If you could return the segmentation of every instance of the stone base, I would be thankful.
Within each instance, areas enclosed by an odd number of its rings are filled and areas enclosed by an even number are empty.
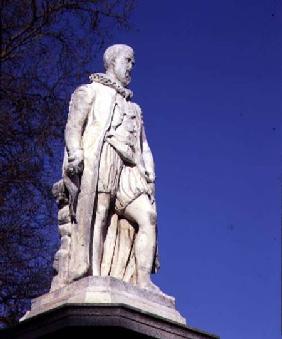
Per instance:
[[[76,305],[80,304],[87,305],[126,305],[134,308],[168,320],[182,324],[186,324],[186,321],[175,308],[175,299],[161,292],[156,292],[149,290],[142,289],[109,276],[105,277],[92,277],[90,276],[79,280],[67,286],[55,291],[51,292],[32,300],[31,311],[27,312],[21,321],[30,318],[47,311],[65,305]]]
[[[96,305],[86,304],[84,305],[65,305],[30,318],[23,321],[14,328],[0,332],[0,338],[19,339],[46,339],[81,338],[85,339],[104,338],[127,338],[136,339],[144,338],[173,339],[218,339],[219,337],[181,324],[166,320],[162,317],[154,316],[146,312],[143,312],[132,307],[121,305]]]
[[[86,277],[58,290],[50,292],[38,298],[32,300],[31,311],[27,312],[16,328],[1,332],[9,336],[5,338],[26,339],[44,338],[49,339],[62,338],[76,336],[83,338],[151,338],[170,339],[174,338],[207,339],[214,339],[219,337],[186,326],[186,321],[175,308],[175,299],[159,291],[145,290],[111,277]]]

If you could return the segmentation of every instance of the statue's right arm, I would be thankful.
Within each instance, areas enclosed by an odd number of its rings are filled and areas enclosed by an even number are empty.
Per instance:
[[[65,130],[65,139],[66,147],[68,155],[69,165],[73,164],[73,167],[78,167],[79,163],[83,162],[83,150],[81,144],[82,137],[84,128],[87,121],[88,115],[94,100],[94,93],[93,86],[89,85],[83,85],[77,88],[72,95],[69,106],[69,111],[68,118]],[[75,172],[78,172],[78,168],[74,168]]]

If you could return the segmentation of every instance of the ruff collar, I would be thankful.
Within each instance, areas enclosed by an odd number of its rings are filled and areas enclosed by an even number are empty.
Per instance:
[[[132,98],[133,94],[133,93],[131,90],[127,89],[115,82],[110,79],[106,74],[102,73],[94,73],[89,76],[90,81],[94,82],[94,81],[99,83],[110,87],[114,89],[120,94],[127,100],[129,100]]]

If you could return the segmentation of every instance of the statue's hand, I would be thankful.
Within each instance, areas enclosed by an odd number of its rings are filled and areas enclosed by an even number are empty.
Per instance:
[[[150,183],[154,183],[155,181],[155,174],[152,172],[145,171],[145,177],[147,182]]]
[[[145,177],[148,184],[149,190],[149,196],[152,204],[154,204],[155,200],[155,174],[152,172],[145,171]]]
[[[77,150],[69,155],[68,159],[68,163],[67,168],[66,170],[69,175],[74,175],[79,174],[83,172],[83,151],[81,150]]]
[[[152,183],[148,183],[149,189],[149,197],[152,204],[154,204],[155,200],[155,183],[151,182]]]

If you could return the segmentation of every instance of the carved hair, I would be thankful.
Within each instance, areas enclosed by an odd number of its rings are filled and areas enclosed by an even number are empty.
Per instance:
[[[123,44],[116,44],[109,47],[105,50],[103,58],[105,69],[107,70],[114,61],[117,56],[122,52],[123,52],[127,51],[133,55],[134,51],[133,50],[130,46]]]

